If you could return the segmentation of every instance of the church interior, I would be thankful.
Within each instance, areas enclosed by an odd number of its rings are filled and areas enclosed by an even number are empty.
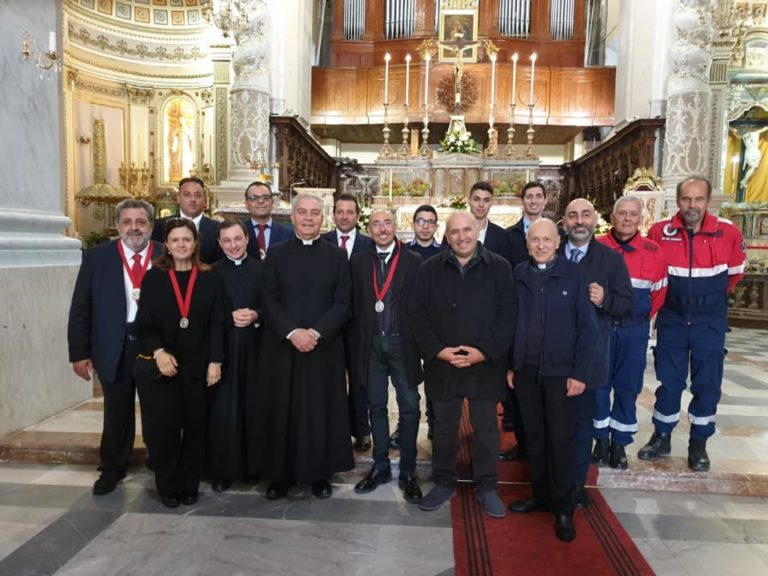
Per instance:
[[[768,574],[768,197],[768,1],[758,0],[4,0],[0,5],[0,154],[7,168],[0,190],[0,555],[0,574],[424,574]],[[615,200],[628,192],[645,200],[644,230],[677,211],[675,186],[694,173],[712,182],[710,211],[733,222],[744,235],[747,253],[746,275],[729,297],[729,333],[717,432],[709,446],[714,464],[709,472],[689,472],[682,439],[664,463],[639,461],[632,445],[629,470],[594,469],[590,476],[591,511],[577,518],[583,551],[539,541],[537,528],[515,518],[504,529],[457,506],[428,515],[408,506],[395,486],[360,498],[351,489],[371,462],[370,454],[356,455],[356,470],[334,477],[334,499],[316,502],[307,494],[276,504],[263,499],[264,486],[239,486],[224,494],[205,493],[194,509],[167,512],[146,494],[152,476],[144,467],[139,420],[133,468],[117,492],[96,500],[89,490],[96,473],[102,413],[99,385],[77,379],[68,362],[66,337],[69,302],[84,250],[116,236],[114,206],[129,197],[149,201],[161,217],[175,213],[178,180],[191,175],[204,180],[209,217],[247,216],[242,193],[255,179],[268,183],[279,198],[272,215],[288,223],[291,197],[302,190],[326,198],[325,228],[330,229],[333,194],[356,194],[365,214],[377,206],[394,211],[400,239],[410,239],[413,210],[422,203],[435,205],[441,223],[451,211],[467,207],[464,198],[473,182],[487,179],[496,189],[490,220],[506,228],[522,218],[521,188],[532,179],[544,183],[547,214],[557,221],[572,198],[588,198],[607,220]],[[656,377],[650,359],[638,403],[639,436],[650,435]],[[500,462],[500,494],[507,500],[529,482],[524,470]],[[429,480],[431,448],[424,420],[419,431],[418,474]]]

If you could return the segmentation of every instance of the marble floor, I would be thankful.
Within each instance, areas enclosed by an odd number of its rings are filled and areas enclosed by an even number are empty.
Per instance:
[[[370,574],[443,575],[454,574],[452,536],[449,508],[426,514],[404,502],[395,482],[364,496],[354,495],[352,487],[368,467],[369,455],[360,455],[356,471],[334,477],[334,498],[315,500],[306,488],[296,487],[287,501],[271,502],[263,497],[265,486],[237,486],[227,493],[214,493],[204,483],[198,505],[170,510],[161,507],[154,493],[152,475],[141,466],[142,455],[137,453],[135,466],[113,494],[95,498],[90,489],[98,474],[92,464],[101,423],[101,401],[97,398],[1,441],[0,449],[0,575],[211,574],[307,575]],[[631,450],[630,472],[601,471],[595,490],[599,489],[656,573],[673,575],[768,574],[768,497],[768,424],[765,412],[768,400],[768,331],[736,329],[727,338],[728,355],[717,432],[708,445],[713,464],[710,474],[691,474],[685,467],[687,436],[685,414],[674,437],[672,458],[660,463],[638,462],[633,456],[651,433],[650,419],[656,382],[650,365],[639,404],[640,433]],[[423,424],[419,440],[420,477],[428,479],[430,444]]]

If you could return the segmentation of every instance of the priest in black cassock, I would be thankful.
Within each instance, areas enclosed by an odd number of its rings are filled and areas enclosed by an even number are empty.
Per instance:
[[[212,490],[219,492],[227,490],[234,481],[242,477],[248,478],[250,468],[246,460],[246,447],[249,443],[249,435],[255,435],[253,411],[257,400],[252,392],[256,377],[256,363],[261,332],[260,303],[260,291],[263,262],[247,255],[248,233],[245,223],[235,220],[225,220],[218,227],[218,242],[225,256],[213,265],[213,272],[221,278],[225,287],[227,310],[229,318],[225,332],[225,358],[222,379],[217,385],[208,389],[208,423],[206,453],[206,470],[211,480]]]
[[[297,238],[272,247],[266,261],[262,286],[262,300],[265,328],[260,354],[257,381],[259,442],[254,455],[259,463],[259,472],[270,480],[266,495],[270,500],[286,497],[291,485],[297,481],[311,484],[313,494],[319,498],[331,497],[332,490],[328,479],[333,473],[353,468],[347,405],[343,340],[340,331],[348,317],[350,304],[350,275],[346,252],[319,237],[323,218],[322,200],[314,195],[300,194],[295,197],[291,216]]]

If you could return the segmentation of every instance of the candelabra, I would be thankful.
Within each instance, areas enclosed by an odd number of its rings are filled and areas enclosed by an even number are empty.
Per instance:
[[[498,133],[494,126],[494,113],[495,105],[492,105],[491,108],[489,120],[489,127],[487,132],[488,136],[488,146],[486,147],[484,152],[486,157],[495,157],[498,152]]]
[[[515,151],[513,143],[514,139],[515,129],[514,127],[516,103],[513,101],[510,105],[510,124],[507,130],[507,137],[506,156],[511,158],[515,155]]]
[[[49,49],[45,52],[41,52],[37,49],[35,41],[26,30],[23,35],[21,53],[22,58],[26,63],[32,56],[36,67],[40,72],[41,79],[46,72],[49,79],[54,74],[59,73],[61,69],[61,58],[55,48],[55,37],[54,32],[50,32],[49,43]]]
[[[384,125],[382,129],[383,139],[383,144],[379,152],[379,156],[382,157],[387,158],[393,155],[393,150],[390,144],[389,140],[391,131],[388,125],[388,109],[389,105],[386,101],[384,104]]]
[[[262,147],[257,150],[257,159],[253,159],[249,156],[245,157],[244,162],[249,168],[255,171],[258,175],[257,179],[266,183],[271,184],[273,179],[272,172],[274,170],[279,170],[280,166],[279,162],[270,165],[266,158],[266,150]]]
[[[525,155],[528,158],[537,158],[537,155],[534,150],[533,146],[533,142],[535,131],[533,124],[533,113],[534,103],[532,102],[528,104],[529,112],[529,124],[528,128],[526,132],[527,138],[527,147]]]
[[[425,104],[423,107],[423,127],[421,131],[422,138],[422,142],[421,146],[419,150],[419,155],[423,157],[432,157],[432,152],[428,145],[429,129],[428,105]]]
[[[404,104],[404,123],[403,127],[401,131],[402,137],[402,143],[398,152],[398,155],[407,157],[410,156],[409,135],[409,131],[408,124],[409,126],[408,110],[409,106],[406,104]]]
[[[212,23],[221,30],[223,37],[228,38],[232,32],[237,33],[239,29],[246,27],[248,22],[240,0],[221,0],[218,11],[214,9],[212,0],[206,3],[201,2],[201,13],[206,22]]]

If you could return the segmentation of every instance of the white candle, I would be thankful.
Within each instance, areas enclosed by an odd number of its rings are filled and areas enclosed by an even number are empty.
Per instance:
[[[49,52],[55,52],[56,50],[56,36],[54,31],[50,31],[49,34]]]
[[[491,57],[492,66],[491,73],[491,90],[490,105],[492,109],[495,104],[495,91],[496,69],[496,54],[492,54]]]
[[[535,63],[537,58],[537,54],[535,52],[531,54],[531,74],[530,95],[529,104],[532,105],[534,104],[534,93],[535,71]]]
[[[385,71],[384,94],[384,106],[388,105],[388,92],[389,70],[389,64],[391,57],[389,53],[385,53]]]
[[[406,64],[406,70],[405,93],[405,107],[409,106],[409,88],[410,82],[409,84],[410,74],[410,67],[411,57],[408,53],[405,58]]]
[[[516,105],[516,74],[518,58],[518,53],[514,53],[512,57],[513,64],[512,87],[512,106]]]
[[[430,56],[428,53],[425,58],[425,73],[424,96],[424,107],[428,107],[429,80],[429,76]]]

